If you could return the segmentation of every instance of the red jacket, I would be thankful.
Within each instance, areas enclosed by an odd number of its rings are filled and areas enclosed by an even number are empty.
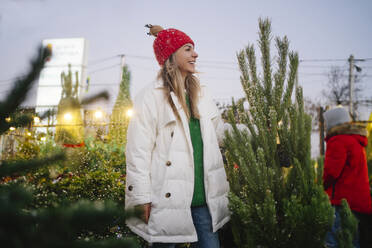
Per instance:
[[[328,135],[326,139],[327,145],[324,168],[323,180],[324,186],[332,204],[333,205],[340,205],[341,199],[345,198],[353,211],[364,213],[372,213],[372,204],[368,176],[368,170],[367,166],[365,148],[368,142],[366,136],[355,134],[340,134],[332,136]]]

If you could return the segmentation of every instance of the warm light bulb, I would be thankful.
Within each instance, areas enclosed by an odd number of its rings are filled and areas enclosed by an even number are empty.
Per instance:
[[[103,114],[102,111],[98,110],[97,111],[96,110],[94,114],[95,118],[99,119],[102,118]]]
[[[13,131],[17,128],[13,127],[10,127],[9,130],[11,131]]]
[[[46,137],[41,137],[40,140],[42,141],[46,141]]]
[[[72,120],[72,117],[71,113],[67,113],[65,114],[64,115],[64,119],[68,121]]]
[[[27,132],[27,136],[31,136],[33,134],[31,132]]]
[[[34,123],[40,123],[40,118],[36,116],[33,118]]]
[[[12,120],[10,119],[12,118],[8,117],[4,119],[7,121],[5,122],[10,122]]]
[[[128,118],[132,117],[133,113],[133,109],[128,109],[126,113],[127,117],[130,117]]]

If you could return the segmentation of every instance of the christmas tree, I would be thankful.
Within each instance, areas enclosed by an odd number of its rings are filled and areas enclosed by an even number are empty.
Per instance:
[[[110,123],[110,127],[109,134],[111,139],[115,144],[120,145],[124,145],[126,142],[126,138],[127,128],[129,123],[129,119],[131,114],[131,110],[132,102],[130,96],[130,76],[131,78],[130,72],[127,66],[125,65],[122,70],[122,79],[120,85],[119,92],[114,106],[112,112]]]
[[[66,156],[62,153],[58,153],[44,158],[38,158],[23,160],[1,161],[0,166],[0,243],[2,247],[120,247],[137,247],[132,241],[127,239],[90,240],[86,239],[79,239],[80,235],[87,232],[95,232],[108,225],[114,222],[124,222],[124,218],[132,214],[125,212],[123,206],[120,207],[111,202],[97,202],[81,201],[72,205],[67,204],[41,209],[30,208],[33,198],[32,192],[22,186],[15,180],[9,180],[7,179],[19,177],[27,172],[31,173],[37,168],[49,165],[57,161],[63,160]],[[0,134],[4,133],[12,126],[22,126],[29,125],[33,119],[29,116],[19,116],[16,118],[11,118],[19,107],[44,65],[45,60],[50,56],[50,51],[47,47],[46,49],[40,49],[39,55],[32,63],[30,72],[24,77],[15,82],[15,85],[4,101],[0,103]]]
[[[249,45],[237,54],[241,75],[241,82],[246,98],[248,108],[244,107],[244,102],[233,103],[229,118],[234,130],[225,140],[228,176],[231,188],[230,201],[230,208],[232,212],[232,230],[236,247],[266,247],[270,248],[281,247],[323,247],[326,233],[330,229],[333,222],[333,211],[328,198],[323,189],[321,175],[317,175],[310,153],[311,118],[304,111],[302,87],[296,86],[297,73],[299,60],[297,53],[289,51],[289,42],[287,38],[275,38],[275,43],[278,53],[273,63],[270,51],[272,38],[271,33],[271,22],[267,19],[259,19],[259,46],[261,54],[262,71],[258,71],[254,46]],[[240,132],[236,127],[237,121],[248,126],[249,132]],[[294,90],[296,95],[292,96]]]
[[[73,84],[73,78],[71,70],[71,65],[69,65],[69,69],[67,74],[62,71],[61,75],[62,95],[58,105],[57,118],[56,137],[56,141],[65,145],[77,145],[82,143],[84,138],[84,132],[82,116],[81,111],[81,106],[78,97],[79,80],[78,79],[78,73],[76,70],[75,77],[75,84]]]

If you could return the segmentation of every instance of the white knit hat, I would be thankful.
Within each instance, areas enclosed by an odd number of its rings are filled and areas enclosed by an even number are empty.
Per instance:
[[[341,106],[342,107],[337,107],[329,110],[324,113],[324,118],[326,126],[326,131],[328,132],[332,127],[346,123],[350,122],[351,120],[350,116],[348,112],[345,108]]]

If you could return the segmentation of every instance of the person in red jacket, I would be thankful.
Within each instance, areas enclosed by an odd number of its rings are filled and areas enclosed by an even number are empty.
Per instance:
[[[332,205],[335,206],[335,212],[336,218],[332,230],[327,234],[326,241],[328,247],[338,247],[336,236],[336,232],[339,227],[339,221],[338,207],[341,203],[341,199],[346,199],[352,211],[357,218],[364,214],[372,214],[372,204],[369,183],[365,148],[368,142],[367,137],[367,133],[365,127],[351,122],[349,114],[345,108],[341,107],[337,107],[324,113],[327,134],[325,139],[327,144],[325,159],[323,179],[323,183],[325,190],[328,195]],[[359,247],[359,242],[357,237],[353,242],[355,247]]]

